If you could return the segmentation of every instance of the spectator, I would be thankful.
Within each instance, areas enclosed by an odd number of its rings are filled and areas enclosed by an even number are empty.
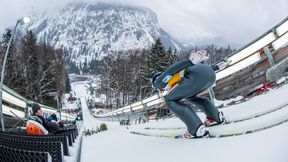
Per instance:
[[[58,122],[58,118],[57,118],[56,114],[52,114],[46,119],[49,121],[53,123],[54,123],[58,124],[60,128],[64,127],[64,124],[62,122]]]
[[[56,114],[52,114],[46,119],[49,121],[53,122],[57,122],[58,120]]]
[[[43,117],[43,112],[39,104],[35,103],[32,103],[31,107],[32,109],[32,113],[33,113],[31,117],[30,116],[31,120],[32,120],[36,121],[44,126],[44,127],[49,133],[53,133],[57,131],[58,129],[59,131],[59,125],[57,121],[51,122],[53,121],[49,121]]]

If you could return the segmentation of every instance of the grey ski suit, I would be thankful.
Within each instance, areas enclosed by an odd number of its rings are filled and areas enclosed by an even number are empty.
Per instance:
[[[207,116],[217,122],[220,122],[218,115],[219,112],[209,99],[202,97],[198,97],[197,94],[212,86],[214,84],[216,77],[214,70],[220,69],[216,66],[211,66],[203,64],[193,64],[189,59],[185,59],[170,66],[159,76],[157,78],[154,83],[154,87],[160,89],[164,89],[168,83],[165,83],[165,77],[173,75],[185,69],[184,75],[178,83],[178,84],[173,87],[164,98],[167,105],[170,110],[185,123],[189,132],[193,135],[195,135],[198,128],[200,126],[203,124],[201,120],[189,105],[179,101],[184,99],[200,108]]]

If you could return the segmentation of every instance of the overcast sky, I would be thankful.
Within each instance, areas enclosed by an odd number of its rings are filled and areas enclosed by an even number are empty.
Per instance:
[[[158,19],[161,27],[174,37],[183,40],[195,39],[221,36],[225,41],[237,44],[242,45],[250,41],[268,30],[286,17],[288,16],[288,0],[141,0],[102,0],[102,2],[113,2],[146,7],[154,11],[158,15]],[[64,4],[73,0],[1,0],[0,11],[0,31],[2,31],[9,26],[15,24],[17,18],[28,14],[32,10],[51,10],[63,6]],[[91,1],[96,2],[95,0],[77,0],[80,1]]]

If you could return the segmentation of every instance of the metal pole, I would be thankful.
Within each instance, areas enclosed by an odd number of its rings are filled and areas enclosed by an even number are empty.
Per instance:
[[[214,91],[212,87],[208,88],[208,90],[210,99],[214,106],[215,104],[215,95]]]
[[[7,59],[8,53],[9,53],[9,49],[11,45],[12,41],[16,31],[16,29],[19,23],[19,19],[16,23],[16,24],[10,38],[5,54],[4,60],[2,66],[1,78],[0,87],[0,118],[1,122],[0,120],[1,130],[4,131],[5,131],[3,119],[3,114],[2,99],[3,84],[4,80],[5,71],[5,67]]]
[[[59,91],[57,91],[57,96],[56,94],[57,100],[56,99],[57,105],[57,107],[59,111],[60,120],[58,121],[62,121],[61,118],[62,117],[61,112],[60,104],[59,97]]]
[[[266,55],[267,55],[268,59],[268,61],[271,67],[275,65],[275,63],[271,52],[269,48],[267,47],[269,46],[267,46],[263,48]]]

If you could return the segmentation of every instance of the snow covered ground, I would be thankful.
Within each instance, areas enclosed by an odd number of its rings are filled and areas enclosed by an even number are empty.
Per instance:
[[[149,122],[144,124],[134,125],[128,127],[124,126],[120,126],[119,122],[105,122],[108,126],[108,131],[102,132],[95,135],[83,137],[81,161],[84,162],[96,161],[103,162],[175,162],[183,161],[208,162],[241,162],[245,161],[262,162],[288,162],[288,156],[287,151],[288,149],[288,123],[286,122],[277,126],[253,133],[243,135],[219,138],[197,139],[173,139],[158,137],[150,137],[131,134],[128,132],[136,130],[136,131],[165,134],[173,134],[184,133],[186,129],[172,130],[145,130],[144,127],[161,127],[165,128],[176,127],[184,127],[184,124],[177,118]],[[260,96],[255,97],[247,102],[221,109],[230,119],[240,119],[248,115],[253,116],[253,114],[261,112],[269,112],[268,114],[241,122],[221,126],[219,130],[224,129],[240,127],[258,127],[262,125],[270,125],[276,122],[288,119],[288,106],[284,106],[288,101],[288,85],[285,85],[278,89],[271,90],[270,92]],[[103,121],[98,120],[93,117],[88,110],[85,98],[87,94],[84,84],[78,84],[73,87],[77,96],[81,98],[81,102],[83,111],[84,123],[84,128],[95,128],[100,125]],[[277,105],[282,105],[284,108],[274,111]],[[203,114],[199,114],[201,119],[205,119]]]

